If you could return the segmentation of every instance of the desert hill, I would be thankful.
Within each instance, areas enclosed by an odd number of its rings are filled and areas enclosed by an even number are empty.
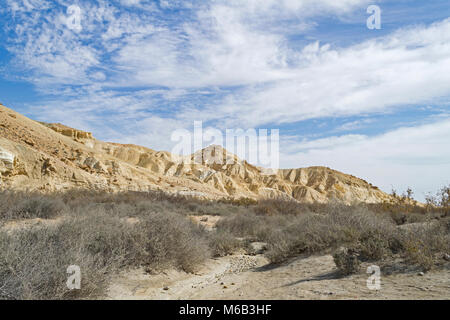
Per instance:
[[[314,167],[295,169],[282,169],[271,175],[262,174],[263,169],[252,165],[217,146],[210,146],[192,155],[189,162],[167,152],[160,152],[140,146],[105,142],[95,139],[91,133],[71,128],[61,124],[51,124],[34,121],[0,104],[0,187],[10,189],[52,191],[77,188],[112,191],[131,190],[138,191],[159,190],[214,199],[223,198],[278,198],[293,199],[303,202],[325,202],[335,199],[347,203],[355,202],[377,203],[394,200],[390,196],[363,180],[325,167]],[[219,164],[206,161],[193,162],[199,152],[210,155],[219,153],[225,159],[230,157],[235,160],[230,164]]]

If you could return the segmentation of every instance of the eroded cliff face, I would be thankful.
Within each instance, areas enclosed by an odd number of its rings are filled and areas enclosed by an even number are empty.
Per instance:
[[[280,170],[270,175],[264,174],[263,169],[254,166],[240,159],[219,146],[211,146],[186,158],[138,146],[103,142],[94,138],[91,133],[75,129],[59,124],[39,123],[0,105],[0,176],[2,188],[22,189],[51,191],[78,188],[112,191],[131,190],[139,191],[158,190],[215,199],[226,197],[235,198],[247,197],[255,199],[262,198],[275,198],[294,199],[301,202],[325,202],[335,199],[346,203],[359,202],[375,203],[393,201],[392,197],[363,180],[325,167],[316,167]]]

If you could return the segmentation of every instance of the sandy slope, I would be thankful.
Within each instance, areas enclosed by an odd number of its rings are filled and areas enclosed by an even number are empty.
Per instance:
[[[366,282],[369,275],[360,274],[345,278],[337,277],[333,258],[329,255],[315,256],[304,258],[298,258],[285,265],[276,267],[269,267],[264,257],[259,256],[236,255],[208,261],[197,275],[192,275],[172,270],[164,275],[148,275],[142,270],[125,273],[113,281],[109,291],[108,299],[197,299],[201,300],[214,299],[315,299],[450,299],[450,273],[449,269],[431,272],[422,276],[416,273],[388,275],[382,275],[381,282],[381,288],[378,292],[367,289]]]

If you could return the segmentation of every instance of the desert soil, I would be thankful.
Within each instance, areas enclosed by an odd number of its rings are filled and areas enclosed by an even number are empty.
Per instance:
[[[208,260],[197,274],[188,274],[183,272],[172,270],[164,274],[154,275],[148,274],[142,269],[124,273],[112,281],[108,294],[108,299],[171,299],[175,300],[242,299],[246,300],[259,299],[287,299],[291,300],[312,299],[318,300],[325,299],[450,299],[450,273],[448,269],[431,272],[421,275],[416,272],[403,274],[381,275],[381,288],[377,291],[368,289],[366,283],[369,274],[359,274],[344,278],[340,278],[336,273],[336,269],[331,255],[325,255],[297,258],[284,265],[272,267],[262,255],[250,256],[242,254]]]

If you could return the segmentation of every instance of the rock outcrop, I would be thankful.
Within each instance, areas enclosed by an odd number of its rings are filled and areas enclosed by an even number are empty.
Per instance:
[[[357,202],[377,203],[387,201],[393,201],[392,197],[363,180],[325,167],[315,167],[296,169],[283,169],[267,175],[264,169],[250,164],[218,146],[211,146],[195,153],[189,157],[182,157],[139,146],[104,142],[94,138],[91,133],[75,129],[59,124],[51,124],[36,122],[12,110],[0,105],[0,175],[2,188],[23,189],[50,191],[78,188],[113,191],[133,190],[137,191],[158,190],[213,199],[224,198],[273,198],[292,199],[302,202],[325,202],[335,199],[346,203]]]
[[[40,123],[55,131],[65,136],[71,137],[71,138],[75,140],[88,139],[93,139],[92,133],[79,130],[71,128],[59,123],[46,123],[42,122]]]

